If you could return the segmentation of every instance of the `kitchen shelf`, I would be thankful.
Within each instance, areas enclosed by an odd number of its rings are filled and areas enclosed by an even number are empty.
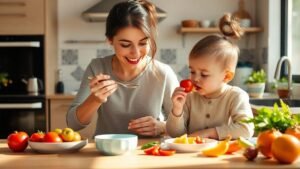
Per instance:
[[[216,33],[220,32],[219,28],[217,27],[206,28],[198,27],[197,28],[191,27],[180,27],[178,31],[179,34],[182,34],[182,46],[185,47],[185,36],[186,34],[197,33]],[[249,27],[247,28],[243,28],[246,34],[251,33],[251,34],[256,33],[263,32],[263,28],[259,27]]]
[[[184,27],[180,27],[178,32],[181,33],[215,33],[220,32],[218,27],[208,28],[194,28]],[[263,29],[259,27],[251,27],[247,28],[243,28],[245,31],[245,33],[258,33],[263,31]]]

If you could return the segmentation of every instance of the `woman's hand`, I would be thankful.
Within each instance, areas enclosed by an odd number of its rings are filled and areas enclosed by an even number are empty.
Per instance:
[[[161,134],[164,133],[165,129],[165,123],[160,121],[159,121],[151,116],[146,116],[144,117],[132,120],[129,124],[128,127],[128,129],[139,135],[150,136],[156,136]]]
[[[173,106],[172,113],[176,116],[180,116],[182,112],[183,107],[186,100],[187,93],[186,93],[184,88],[180,87],[177,87],[174,91],[172,97]]]
[[[91,96],[92,96],[100,103],[104,103],[107,101],[107,97],[111,95],[112,93],[116,91],[117,87],[117,84],[114,82],[116,81],[110,80],[110,75],[99,74],[90,80],[89,87],[90,85]]]

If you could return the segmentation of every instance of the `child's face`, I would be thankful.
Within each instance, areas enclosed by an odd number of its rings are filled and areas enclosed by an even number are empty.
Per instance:
[[[222,86],[226,83],[224,81],[226,73],[224,69],[224,65],[213,58],[208,56],[207,56],[202,57],[189,59],[190,76],[195,86],[196,91],[201,95],[211,98],[212,96],[212,98],[219,95],[221,91]]]

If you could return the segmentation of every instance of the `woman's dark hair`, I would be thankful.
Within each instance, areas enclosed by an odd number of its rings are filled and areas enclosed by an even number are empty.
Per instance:
[[[155,5],[145,0],[129,0],[127,1],[121,2],[115,5],[110,11],[108,17],[106,21],[106,32],[105,34],[107,38],[111,40],[118,32],[121,29],[130,26],[137,28],[143,31],[145,35],[149,38],[150,42],[151,56],[153,60],[157,49],[156,44],[156,27],[157,21]]]
[[[220,61],[224,63],[224,68],[231,70],[232,70],[234,73],[237,62],[239,53],[239,49],[237,45],[232,42],[231,39],[238,39],[243,35],[243,31],[239,24],[238,20],[235,18],[230,14],[226,14],[220,19],[219,24],[219,28],[221,32],[224,35],[209,35],[197,42],[191,51],[189,56],[191,59],[206,56],[214,56],[216,60]]]

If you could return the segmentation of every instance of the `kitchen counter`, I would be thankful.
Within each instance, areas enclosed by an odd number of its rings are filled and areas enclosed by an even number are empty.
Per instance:
[[[6,143],[6,140],[0,140],[0,169],[15,169],[19,168],[26,169],[57,169],[61,168],[66,169],[80,169],[78,168],[86,169],[91,168],[95,169],[122,168],[137,168],[141,169],[150,168],[164,168],[162,169],[175,168],[181,169],[190,168],[263,168],[299,168],[300,164],[300,157],[297,161],[290,165],[283,165],[278,163],[274,160],[269,160],[260,156],[253,162],[246,161],[246,160],[241,154],[225,155],[215,158],[210,158],[199,155],[199,153],[178,153],[172,156],[155,156],[145,155],[142,150],[137,149],[136,151],[129,154],[118,156],[102,156],[96,149],[94,143],[90,143],[78,152],[66,154],[41,154],[33,152],[28,146],[25,152],[19,153],[14,153],[10,151]],[[139,145],[141,145],[155,139],[139,139]]]

